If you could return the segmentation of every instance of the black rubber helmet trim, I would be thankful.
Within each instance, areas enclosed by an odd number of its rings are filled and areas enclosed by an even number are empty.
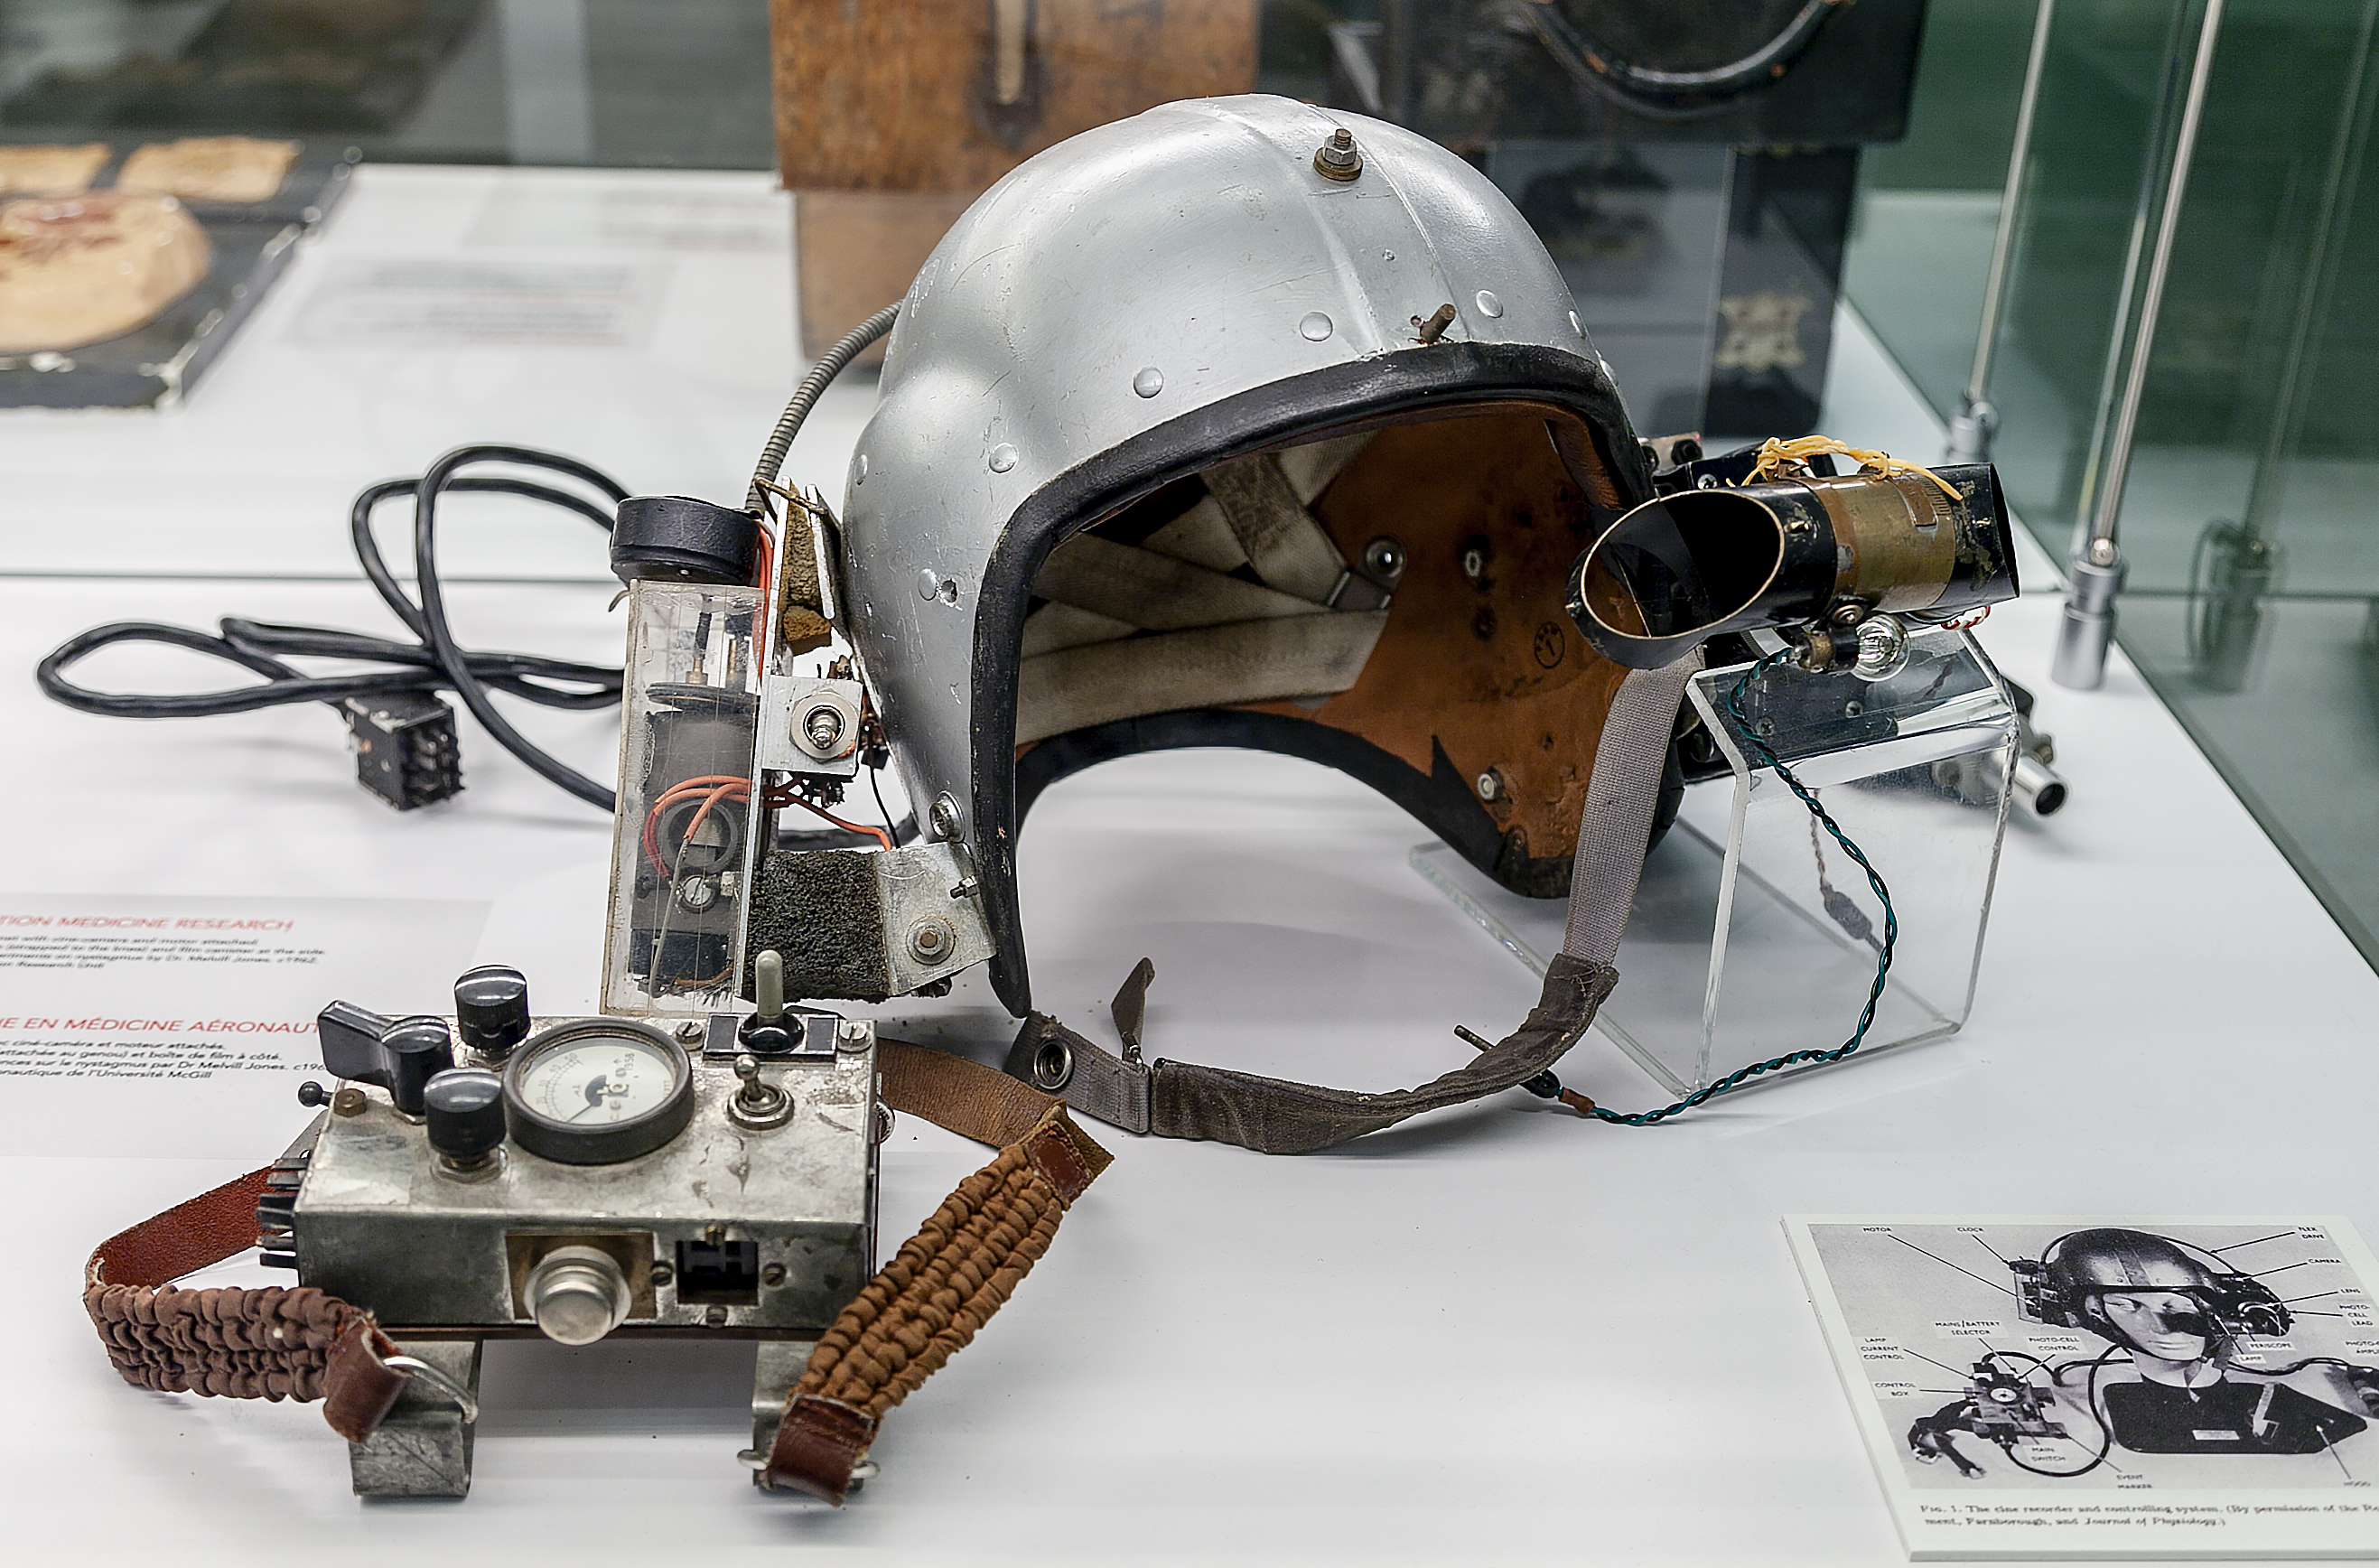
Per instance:
[[[990,971],[997,997],[1015,1015],[1030,1011],[1031,993],[1016,894],[1015,848],[1018,819],[1014,744],[1019,652],[1033,582],[1049,553],[1063,539],[1145,495],[1232,458],[1337,428],[1423,408],[1516,401],[1569,409],[1586,423],[1624,509],[1650,498],[1650,471],[1612,382],[1592,356],[1533,344],[1443,342],[1286,379],[1196,409],[1097,454],[1056,476],[1026,498],[1010,516],[986,562],[977,595],[972,666],[971,842],[987,923],[997,949]]]

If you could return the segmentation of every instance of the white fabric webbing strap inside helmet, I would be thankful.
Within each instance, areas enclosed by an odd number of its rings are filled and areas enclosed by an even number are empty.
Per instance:
[[[1053,552],[1034,579],[1033,593],[1061,605],[1090,611],[1137,630],[1161,631],[1314,613],[1317,603],[1149,549],[1121,544],[1093,535],[1082,535]]]
[[[1207,495],[1135,546],[1087,533],[1060,544],[1037,573],[1033,592],[1045,602],[1026,622],[1020,652],[1016,742],[1021,745],[1074,730],[1151,713],[1333,694],[1353,687],[1385,626],[1384,611],[1326,609],[1348,575],[1338,549],[1307,508],[1369,439],[1359,434],[1233,461],[1206,472]],[[1231,573],[1251,566],[1260,583]]]
[[[1699,653],[1665,669],[1630,671],[1618,691],[1600,735],[1582,815],[1564,951],[1549,964],[1539,1003],[1518,1029],[1461,1067],[1417,1088],[1377,1093],[1336,1090],[1175,1062],[1121,1060],[1045,1014],[1030,1018],[1005,1064],[1011,1074],[1063,1095],[1074,1108],[1136,1132],[1230,1142],[1265,1152],[1301,1152],[1332,1146],[1422,1113],[1474,1100],[1520,1084],[1547,1071],[1582,1035],[1618,977],[1611,966],[1637,883],[1657,803],[1660,775],[1685,682],[1701,665]]]
[[[1016,742],[1021,745],[1075,730],[1153,713],[1292,698],[1346,690],[1355,683],[1385,626],[1387,611],[1318,611],[1283,619],[1266,619],[1080,645],[1026,659],[1020,663]]]
[[[1205,484],[1258,576],[1268,585],[1312,603],[1330,603],[1346,575],[1346,564],[1333,540],[1305,508],[1308,498],[1298,494],[1281,462],[1267,453],[1222,464],[1204,474]]]

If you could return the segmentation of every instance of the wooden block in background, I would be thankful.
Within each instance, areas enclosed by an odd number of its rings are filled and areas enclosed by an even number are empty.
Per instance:
[[[779,174],[788,189],[978,193],[1027,157],[1073,134],[1173,100],[1249,91],[1255,76],[1258,0],[771,0],[775,111]]]
[[[800,190],[794,199],[796,272],[803,356],[813,362],[851,328],[900,297],[936,244],[973,199],[970,193]],[[881,361],[881,341],[856,362],[871,364]]]

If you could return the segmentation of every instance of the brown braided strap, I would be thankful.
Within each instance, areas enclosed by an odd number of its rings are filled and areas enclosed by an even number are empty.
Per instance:
[[[306,1402],[320,1399],[332,1345],[351,1323],[364,1315],[358,1309],[313,1287],[188,1290],[116,1285],[90,1285],[83,1300],[115,1368],[128,1383],[160,1392]]]
[[[1112,1158],[1069,1119],[1062,1103],[1052,1101],[1032,1129],[960,1186],[823,1335],[793,1393],[769,1457],[766,1479],[840,1505],[882,1417],[974,1337],[1046,1249],[1067,1209]]]
[[[128,1383],[160,1392],[306,1402],[323,1399],[325,1420],[341,1435],[360,1442],[378,1428],[407,1380],[382,1361],[397,1350],[361,1309],[313,1287],[178,1290],[165,1282],[227,1259],[257,1242],[255,1206],[271,1168],[235,1179],[102,1242],[86,1265],[83,1301],[114,1367]]]

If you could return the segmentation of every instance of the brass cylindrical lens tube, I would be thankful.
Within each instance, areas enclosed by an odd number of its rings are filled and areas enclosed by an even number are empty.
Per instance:
[[[1626,668],[1664,668],[1713,636],[1761,628],[1778,629],[1822,621],[1844,609],[1947,619],[2015,596],[2017,589],[2011,528],[1991,465],[1974,464],[1936,470],[1955,496],[1920,472],[1852,475],[1679,491],[1636,507],[1619,519],[1579,558],[1569,582],[1568,609],[1588,644],[1601,656]]]

